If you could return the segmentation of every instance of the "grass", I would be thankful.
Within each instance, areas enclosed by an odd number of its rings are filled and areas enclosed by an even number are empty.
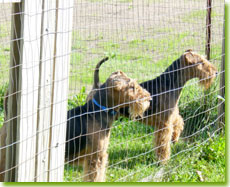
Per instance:
[[[163,181],[168,182],[200,182],[202,177],[205,182],[225,182],[225,138],[219,135],[209,139],[203,144],[201,140],[195,143],[199,146],[192,150],[177,156],[173,161],[171,161],[168,167],[169,171],[178,166],[180,166],[178,169],[165,175]],[[198,170],[201,174],[201,177],[198,173]]]

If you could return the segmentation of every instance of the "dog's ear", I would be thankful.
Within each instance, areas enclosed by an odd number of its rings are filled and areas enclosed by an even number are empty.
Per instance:
[[[128,85],[131,79],[123,72],[119,70],[117,71],[112,73],[110,77],[110,82],[112,82],[112,86],[114,89],[115,90],[119,91],[121,90]]]
[[[186,63],[189,64],[193,64],[194,60],[194,58],[191,52],[187,52],[183,55],[183,59],[184,58]]]
[[[200,55],[196,54],[197,53],[188,52],[186,53],[184,53],[184,58],[186,63],[190,65],[196,64],[198,65],[202,64],[203,66],[205,59],[205,58]]]
[[[117,71],[112,73],[111,76],[127,76],[125,73],[120,70]]]
[[[200,56],[196,54],[191,52],[191,50],[186,50],[189,52],[185,52],[182,56],[183,59],[186,64],[191,65],[202,62],[202,60]]]

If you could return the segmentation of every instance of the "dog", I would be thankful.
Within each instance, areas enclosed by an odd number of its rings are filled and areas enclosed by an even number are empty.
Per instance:
[[[122,71],[118,71],[111,74],[104,84],[102,84],[91,99],[84,105],[68,111],[67,117],[66,148],[65,157],[69,164],[70,163],[83,165],[84,175],[83,181],[94,182],[101,182],[105,181],[105,171],[108,157],[107,150],[109,143],[111,125],[116,118],[117,112],[122,108],[129,106],[129,112],[132,119],[143,115],[150,105],[151,98],[149,93],[134,80],[130,78],[124,73]]]
[[[152,98],[149,109],[145,112],[143,117],[139,119],[142,122],[147,125],[154,126],[155,128],[155,139],[156,153],[157,157],[161,164],[165,164],[170,158],[170,146],[171,142],[178,142],[180,135],[184,128],[184,121],[182,117],[179,113],[179,109],[178,104],[180,98],[181,92],[186,82],[194,78],[199,78],[199,83],[204,89],[208,89],[212,83],[218,72],[215,66],[199,54],[190,49],[186,51],[176,60],[159,76],[152,80],[147,81],[140,84],[145,89],[150,92]],[[120,109],[119,113],[124,116],[129,117],[129,112],[128,107]],[[94,86],[98,84],[94,82]],[[94,80],[99,80],[99,77],[98,78]],[[98,76],[98,74],[94,76]]]

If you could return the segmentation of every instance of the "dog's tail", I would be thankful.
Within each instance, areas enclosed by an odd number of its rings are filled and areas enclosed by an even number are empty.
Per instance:
[[[104,58],[100,61],[97,63],[94,73],[94,78],[93,89],[98,89],[100,87],[99,78],[99,69],[102,64],[110,58],[106,57]]]

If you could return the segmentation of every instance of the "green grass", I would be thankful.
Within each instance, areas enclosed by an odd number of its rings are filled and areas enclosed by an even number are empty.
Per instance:
[[[225,182],[225,166],[226,168],[225,161],[225,138],[219,135],[212,138],[208,139],[208,141],[204,143],[201,141],[196,142],[197,148],[190,151],[184,152],[183,154],[179,155],[171,161],[167,167],[169,171],[178,166],[180,166],[178,169],[165,175],[163,181],[168,182],[200,182],[200,177],[196,171],[200,171],[204,182]],[[190,145],[186,147],[191,147]]]
[[[82,89],[81,89],[79,94],[75,95],[71,98],[68,99],[68,110],[69,110],[78,106],[81,106],[85,104],[86,102],[86,98],[87,96],[86,91],[84,86],[83,85]]]

